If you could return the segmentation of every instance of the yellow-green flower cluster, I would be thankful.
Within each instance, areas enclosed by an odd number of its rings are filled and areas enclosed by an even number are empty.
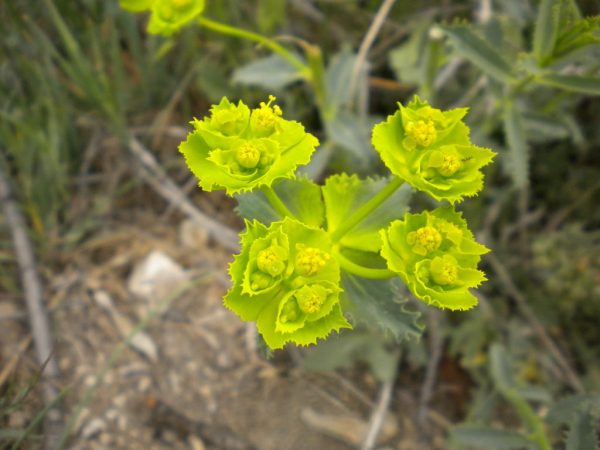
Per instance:
[[[199,185],[205,190],[225,189],[228,195],[250,190],[263,186],[270,186],[276,179],[293,177],[297,167],[309,162],[312,154],[319,142],[315,137],[306,132],[300,123],[284,119],[280,107],[272,104],[276,97],[270,96],[269,101],[252,110],[241,101],[236,105],[223,98],[219,104],[212,107],[210,115],[202,120],[195,119],[192,123],[195,129],[179,147],[181,153],[185,156],[187,164],[199,180]]]
[[[189,23],[203,12],[205,5],[205,0],[120,0],[120,4],[122,8],[133,12],[151,11],[150,20],[148,24],[148,33],[155,34],[166,36],[170,36]]]
[[[268,228],[258,222],[246,222],[247,228],[241,239],[242,247],[241,253],[234,258],[229,270],[233,285],[223,300],[226,306],[247,321],[256,321],[258,329],[268,346],[273,349],[281,348],[288,342],[304,345],[316,343],[318,338],[324,338],[332,331],[351,327],[342,314],[339,298],[340,271],[337,261],[331,257],[331,244],[325,231],[307,226],[293,219],[287,218],[281,221],[272,223]]]
[[[485,274],[476,269],[481,255],[489,251],[486,247],[476,242],[465,221],[452,207],[443,207],[417,214],[406,214],[405,219],[392,222],[388,228],[380,231],[383,243],[381,254],[386,260],[390,270],[398,274],[416,297],[438,307],[454,310],[467,310],[477,305],[477,298],[468,290],[479,285],[486,280]]]
[[[438,200],[447,200],[452,203],[462,201],[465,196],[473,196],[483,188],[483,175],[480,169],[492,161],[495,153],[488,149],[472,145],[469,136],[469,128],[461,121],[468,111],[465,107],[447,111],[432,108],[428,103],[416,98],[406,106],[399,105],[399,110],[385,121],[377,125],[373,130],[372,141],[375,148],[380,154],[382,160],[393,174],[403,179],[415,188],[425,192]]]

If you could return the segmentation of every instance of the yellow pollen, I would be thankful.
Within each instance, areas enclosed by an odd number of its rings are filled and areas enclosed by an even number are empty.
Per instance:
[[[186,6],[190,3],[190,0],[172,0],[172,3],[176,8],[180,8]]]
[[[256,260],[259,270],[274,277],[279,275],[285,270],[285,261],[284,248],[277,246],[271,246],[259,252]]]
[[[260,160],[261,156],[261,152],[256,146],[249,142],[245,142],[237,149],[235,155],[235,159],[243,168],[250,169],[254,169],[258,164]]]
[[[438,169],[439,173],[444,176],[447,177],[451,176],[459,170],[462,166],[462,161],[458,156],[449,154],[451,155],[444,155],[442,165]]]
[[[253,130],[261,136],[270,134],[274,131],[279,120],[282,115],[282,111],[278,105],[270,106],[273,101],[275,101],[275,97],[271,95],[268,103],[261,102],[260,107],[253,110],[251,117],[251,122]]]
[[[305,285],[300,289],[298,291],[295,295],[299,307],[301,311],[307,314],[312,314],[318,312],[326,301],[327,293],[323,287],[318,285],[312,286]]]
[[[431,120],[423,121],[425,120],[420,120],[415,122],[413,121],[408,122],[405,128],[406,135],[411,138],[419,145],[423,147],[427,147],[433,144],[437,137],[437,133],[433,123]]]
[[[322,269],[330,258],[329,254],[319,249],[310,247],[306,247],[301,244],[297,245],[298,252],[295,261],[296,272],[302,276],[311,276],[317,273],[321,269]]]
[[[436,284],[443,285],[452,285],[458,280],[458,267],[456,259],[449,255],[445,255],[443,258],[437,257],[432,260],[430,270],[432,279]]]
[[[424,226],[408,234],[407,239],[408,243],[413,246],[413,251],[418,254],[423,256],[439,248],[442,240],[442,236],[437,229],[431,226]]]

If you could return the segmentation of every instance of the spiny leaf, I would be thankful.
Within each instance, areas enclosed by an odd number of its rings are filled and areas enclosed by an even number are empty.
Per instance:
[[[598,440],[596,435],[597,429],[591,424],[597,422],[588,411],[579,411],[574,417],[570,424],[570,426],[566,441],[566,450],[594,450],[598,449]]]
[[[423,330],[423,326],[417,322],[421,313],[406,310],[406,300],[401,298],[399,280],[380,280],[366,279],[342,272],[342,286],[344,290],[342,297],[348,304],[346,308],[355,322],[359,322],[371,327],[378,327],[385,333],[389,333],[398,343],[411,339],[419,339]]]

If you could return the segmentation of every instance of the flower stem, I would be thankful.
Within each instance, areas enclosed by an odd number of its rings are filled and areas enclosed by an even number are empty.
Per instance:
[[[277,194],[270,186],[262,186],[261,190],[271,205],[276,211],[278,213],[283,217],[296,218],[294,214],[290,211]]]
[[[236,37],[256,42],[268,48],[283,58],[304,75],[308,74],[309,70],[306,64],[285,48],[273,40],[265,36],[249,31],[211,20],[201,15],[197,20],[200,25],[204,27],[219,33]]]
[[[404,182],[401,178],[394,177],[384,188],[359,208],[345,221],[336,229],[332,232],[331,236],[332,242],[339,242],[341,238],[377,208],[395,192]]]
[[[342,269],[347,272],[359,276],[363,278],[376,279],[386,279],[393,278],[397,274],[387,269],[380,269],[368,268],[358,264],[343,256],[339,251],[335,253],[335,257],[339,264]]]

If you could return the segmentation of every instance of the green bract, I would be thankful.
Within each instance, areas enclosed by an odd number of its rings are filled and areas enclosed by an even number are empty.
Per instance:
[[[203,12],[205,4],[205,0],[155,0],[152,6],[152,12],[148,26],[148,32],[152,34],[159,34],[165,36],[170,36]]]
[[[437,307],[455,310],[467,310],[477,305],[477,299],[468,289],[479,286],[485,279],[485,274],[477,269],[480,256],[489,251],[486,247],[476,242],[461,214],[454,211],[453,207],[444,207],[418,214],[406,214],[403,220],[395,220],[387,229],[380,231],[383,243],[381,254],[387,261],[389,269],[398,274],[416,297]]]
[[[259,331],[270,348],[281,348],[288,342],[304,345],[316,343],[318,338],[324,338],[332,331],[351,327],[342,314],[339,301],[340,287],[340,271],[337,261],[331,257],[331,244],[327,235],[323,230],[307,226],[293,219],[287,218],[281,221],[273,222],[268,228],[257,221],[246,223],[246,232],[241,236],[242,251],[235,258],[229,270],[233,285],[225,297],[225,305],[246,321],[256,321]]]
[[[124,9],[133,12],[141,12],[150,9],[155,0],[120,0],[120,6]]]
[[[225,189],[228,195],[250,190],[263,186],[270,186],[275,180],[283,178],[292,178],[297,167],[307,163],[319,142],[315,137],[305,131],[303,126],[297,122],[283,119],[281,110],[277,105],[271,106],[275,98],[271,95],[268,103],[261,102],[260,107],[251,110],[241,101],[236,105],[223,98],[219,104],[212,107],[210,116],[201,120],[195,119],[192,123],[195,129],[179,147],[181,153],[185,156],[187,164],[199,181],[199,185],[205,190]]]
[[[488,149],[473,145],[469,138],[469,128],[461,121],[467,112],[467,108],[460,108],[448,111],[443,111],[433,108],[427,103],[416,98],[405,107],[399,104],[399,110],[385,121],[374,127],[372,138],[372,142],[385,164],[393,174],[403,179],[415,188],[427,193],[438,200],[447,200],[452,203],[463,200],[464,196],[473,196],[483,188],[483,175],[480,169],[492,161],[495,153]]]
[[[120,6],[124,9],[134,12],[151,11],[151,16],[148,25],[148,32],[152,34],[157,34],[165,36],[170,36],[201,14],[205,6],[205,0],[120,0]]]

